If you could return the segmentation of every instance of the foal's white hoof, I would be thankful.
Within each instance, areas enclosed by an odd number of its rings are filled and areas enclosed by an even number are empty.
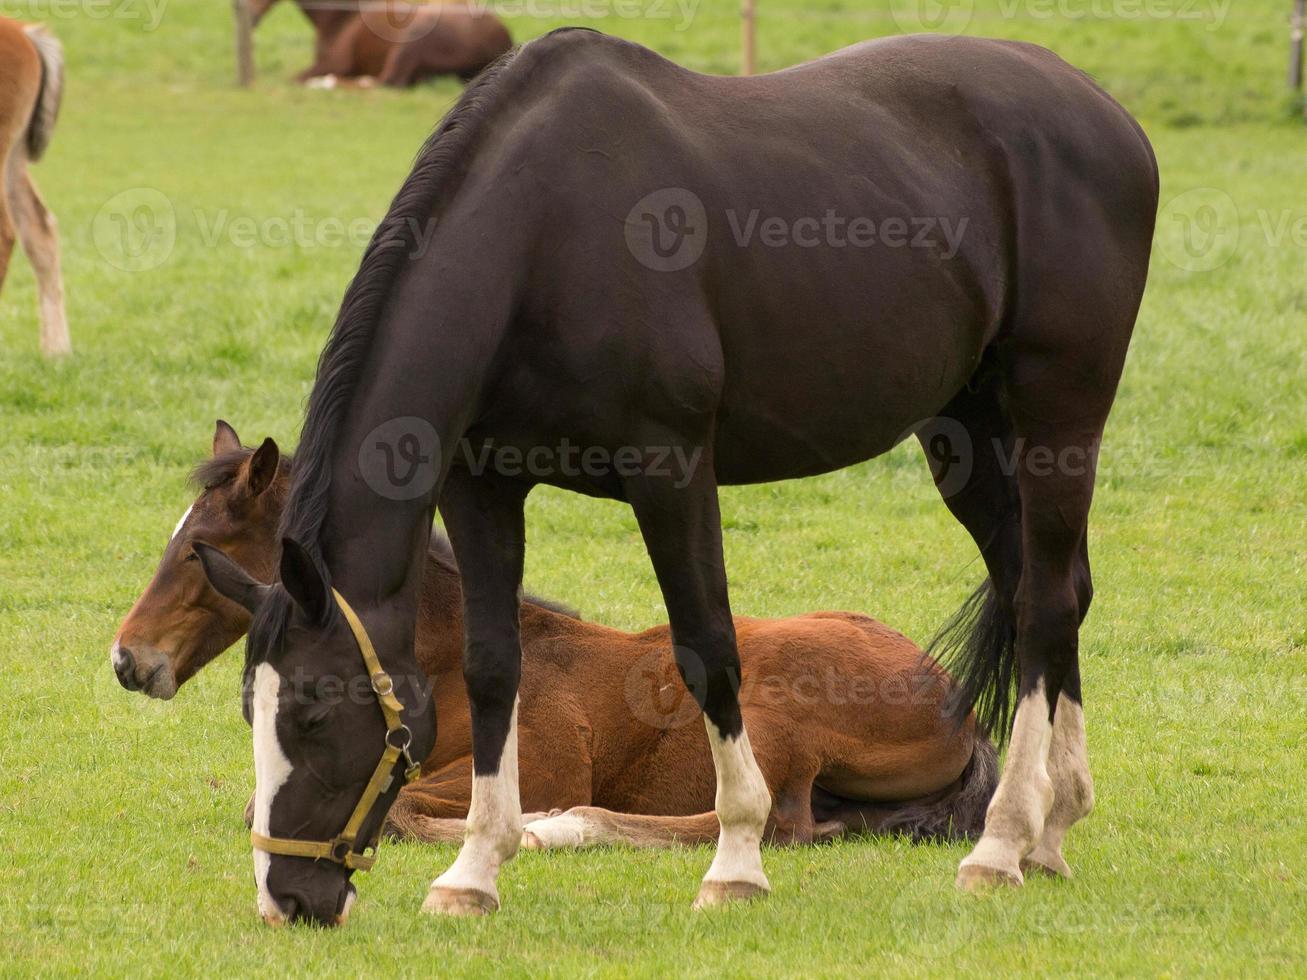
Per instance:
[[[1013,871],[1009,869],[991,867],[977,863],[964,863],[959,868],[955,884],[960,890],[972,893],[982,893],[1005,887],[1018,887],[1023,886],[1024,880],[1020,870]]]
[[[693,905],[693,909],[702,909],[732,904],[766,897],[770,893],[768,888],[752,882],[704,881]]]
[[[465,917],[488,915],[498,910],[499,903],[496,897],[478,889],[466,888],[454,888],[438,886],[432,887],[422,906],[422,911],[429,914]]]
[[[522,848],[529,850],[539,850],[581,847],[585,841],[585,821],[575,814],[563,813],[557,815],[528,822],[525,826],[521,841]]]

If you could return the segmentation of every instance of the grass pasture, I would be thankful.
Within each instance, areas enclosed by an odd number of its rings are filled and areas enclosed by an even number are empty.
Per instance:
[[[407,92],[305,92],[286,79],[309,61],[310,34],[288,2],[257,32],[259,82],[252,92],[233,89],[228,4],[0,0],[0,14],[50,23],[68,47],[69,91],[50,154],[34,173],[60,222],[74,357],[52,366],[37,356],[34,279],[16,256],[0,306],[0,974],[668,975],[1302,974],[1307,957],[1307,505],[1307,134],[1283,88],[1289,0],[1155,4],[966,0],[957,30],[1041,41],[1089,71],[1140,117],[1160,156],[1164,203],[1147,297],[1106,441],[1091,533],[1097,598],[1082,638],[1087,723],[1099,805],[1067,843],[1077,879],[979,899],[954,893],[953,871],[965,848],[874,841],[767,854],[774,895],[767,903],[705,915],[688,909],[710,852],[522,854],[501,875],[502,913],[487,921],[437,921],[416,914],[428,881],[453,859],[453,848],[386,846],[346,930],[267,930],[257,920],[242,809],[253,784],[248,731],[238,711],[239,654],[226,655],[166,705],[121,691],[107,663],[107,646],[190,498],[184,478],[224,416],[250,441],[268,434],[293,447],[317,355],[366,240],[426,133],[459,91],[448,81]],[[871,463],[812,480],[723,492],[734,607],[743,614],[779,615],[820,608],[862,609],[924,640],[981,578],[973,545],[938,502],[917,452],[906,445]],[[586,617],[633,629],[664,618],[632,517],[619,506],[541,490],[529,505],[529,587],[578,605]],[[777,68],[911,22],[910,0],[761,0],[760,67]],[[645,42],[696,70],[731,72],[738,62],[736,0],[701,0],[690,16],[643,16],[508,18],[518,39],[578,21]]]

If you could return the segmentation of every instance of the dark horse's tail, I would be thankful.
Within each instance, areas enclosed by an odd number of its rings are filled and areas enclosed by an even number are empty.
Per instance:
[[[917,841],[958,840],[974,839],[982,833],[986,810],[998,783],[999,773],[997,750],[992,741],[977,731],[971,758],[960,776],[948,789],[925,798],[898,803],[876,803],[856,802],[834,796],[818,788],[813,793],[813,815],[816,822],[833,821],[844,825],[844,832],[854,834],[901,835]]]
[[[987,578],[929,644],[927,652],[951,674],[958,686],[948,708],[959,725],[974,711],[979,733],[994,738],[1001,744],[1008,738],[1014,706],[1013,695],[1017,679],[1017,665],[1015,651],[1015,626],[1010,606],[1001,597]]]

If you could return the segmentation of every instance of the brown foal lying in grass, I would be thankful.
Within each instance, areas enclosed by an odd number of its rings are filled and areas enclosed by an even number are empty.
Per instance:
[[[950,679],[908,639],[867,616],[847,612],[821,612],[780,619],[735,619],[743,674],[740,699],[753,747],[773,800],[767,832],[773,843],[806,843],[849,833],[902,833],[919,839],[978,835],[998,776],[994,746],[969,722],[957,730],[942,708],[955,691]],[[548,602],[525,597],[520,609],[523,656],[520,715],[520,786],[527,823],[523,841],[526,847],[582,846],[601,842],[654,846],[715,841],[718,832],[712,757],[697,706],[678,679],[667,625],[632,634],[587,622]],[[179,523],[149,586],[123,621],[110,654],[122,686],[164,699],[245,633],[250,615],[211,587],[191,549],[197,540],[214,544],[263,580],[272,579],[279,553],[276,532],[293,462],[268,439],[255,451],[242,447],[232,428],[219,421],[210,458],[194,471],[201,494]],[[462,596],[458,572],[444,537],[434,533],[427,561],[416,638],[418,661],[431,683],[439,724],[436,746],[423,765],[423,776],[402,791],[385,824],[390,835],[426,841],[460,841],[471,796],[471,724],[463,677]]]

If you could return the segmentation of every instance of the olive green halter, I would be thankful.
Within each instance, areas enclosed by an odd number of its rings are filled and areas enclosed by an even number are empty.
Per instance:
[[[395,695],[393,680],[381,667],[372,643],[358,616],[339,592],[333,589],[334,598],[345,617],[356,640],[386,724],[385,748],[376,768],[343,831],[331,841],[313,841],[268,837],[252,831],[251,842],[255,848],[271,854],[330,860],[353,870],[367,871],[374,865],[381,824],[372,838],[356,852],[355,847],[360,829],[381,795],[388,790],[392,782],[394,769],[401,759],[405,762],[404,781],[411,782],[420,775],[420,764],[414,761],[409,751],[412,739],[412,731],[401,721],[402,705]]]

